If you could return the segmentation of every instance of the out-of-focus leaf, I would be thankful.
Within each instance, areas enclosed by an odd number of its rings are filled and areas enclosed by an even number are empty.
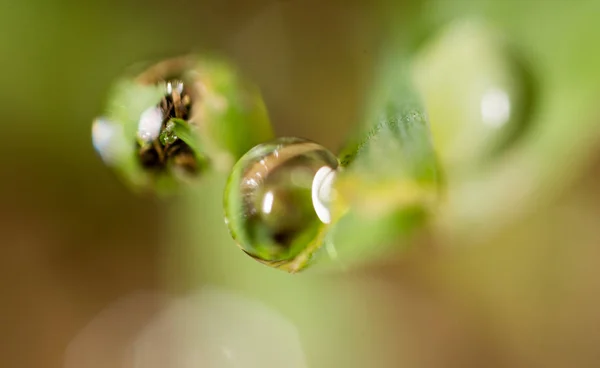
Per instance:
[[[385,59],[379,83],[373,93],[372,103],[365,120],[359,127],[357,135],[342,152],[341,161],[344,168],[336,180],[335,185],[337,198],[334,202],[334,218],[338,219],[331,230],[329,240],[335,249],[336,258],[346,264],[379,256],[396,247],[389,247],[399,237],[411,234],[425,219],[438,200],[441,182],[441,175],[431,140],[426,114],[411,81],[408,62],[396,52],[392,52],[390,57]]]

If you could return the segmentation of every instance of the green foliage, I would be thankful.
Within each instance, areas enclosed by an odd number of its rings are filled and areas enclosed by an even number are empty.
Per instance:
[[[205,162],[206,158],[203,154],[205,151],[196,136],[193,130],[188,123],[182,119],[174,118],[170,120],[173,124],[172,130],[172,134],[183,141],[192,148],[198,160]]]
[[[435,207],[441,190],[442,177],[431,140],[426,114],[411,80],[407,64],[395,54],[385,61],[387,65],[378,83],[372,105],[363,123],[359,126],[357,136],[341,153],[341,161],[344,168],[335,183],[339,201],[334,205],[339,221],[331,228],[330,240],[336,249],[336,257],[346,264],[381,256],[390,245],[399,237],[404,239],[423,223]]]

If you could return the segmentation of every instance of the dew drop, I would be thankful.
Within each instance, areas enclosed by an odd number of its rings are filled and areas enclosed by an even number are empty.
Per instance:
[[[225,216],[231,235],[245,252],[256,259],[272,266],[294,272],[300,270],[313,252],[320,247],[324,230],[331,221],[330,202],[333,197],[332,186],[338,167],[338,160],[332,153],[322,146],[311,141],[297,138],[281,138],[256,146],[243,156],[235,165],[230,176],[224,196]]]
[[[150,65],[137,66],[115,81],[109,94],[106,107],[101,118],[96,119],[92,128],[92,139],[95,148],[105,163],[116,171],[133,190],[158,194],[173,194],[183,186],[192,184],[208,170],[229,173],[234,163],[249,149],[259,143],[272,139],[273,135],[267,112],[258,88],[241,73],[231,62],[214,55],[190,55],[169,59]]]
[[[432,134],[437,151],[446,165],[457,166],[492,158],[512,145],[521,137],[530,119],[531,108],[534,104],[532,90],[534,86],[531,74],[512,44],[506,40],[501,32],[481,20],[469,19],[451,23],[421,49],[414,61],[415,81],[422,94],[429,117]]]
[[[195,105],[200,99],[197,84],[193,77],[192,59],[178,58],[167,60],[143,69],[140,73],[128,75],[119,79],[113,86],[106,109],[106,117],[96,119],[92,127],[92,140],[95,148],[105,163],[113,168],[130,184],[137,190],[151,190],[161,193],[169,193],[181,184],[186,183],[198,176],[208,163],[204,153],[198,150],[199,135],[196,122],[191,117]]]

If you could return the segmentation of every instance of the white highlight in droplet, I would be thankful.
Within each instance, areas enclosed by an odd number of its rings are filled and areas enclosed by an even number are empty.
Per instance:
[[[92,142],[95,149],[100,153],[108,146],[114,134],[115,130],[114,126],[107,119],[103,118],[98,118],[93,122],[92,129]]]
[[[329,208],[329,204],[331,200],[331,192],[333,181],[335,177],[335,170],[328,166],[322,166],[316,173],[312,185],[312,198],[313,206],[319,218],[323,223],[327,224],[331,222],[331,214]]]
[[[504,124],[509,120],[511,110],[510,99],[506,91],[494,88],[487,91],[483,96],[481,100],[480,109],[481,115],[484,123],[491,126],[496,127],[502,126]]]
[[[251,178],[247,178],[249,179],[245,179],[244,184],[249,187],[254,188],[258,186],[258,182],[255,179]]]
[[[92,126],[92,142],[95,149],[101,157],[103,161],[109,164],[114,162],[125,146],[124,141],[124,134],[122,126],[118,125],[103,117],[95,119]]]
[[[158,138],[162,124],[163,120],[163,115],[162,110],[158,107],[150,107],[141,114],[138,126],[138,132],[137,132],[139,139],[146,143],[149,143]]]
[[[265,194],[263,201],[263,205],[262,210],[265,214],[270,214],[272,210],[274,200],[274,196],[273,192],[270,191]]]
[[[179,81],[178,83],[177,81],[177,90],[179,94],[182,94],[184,89],[184,85],[183,82]]]

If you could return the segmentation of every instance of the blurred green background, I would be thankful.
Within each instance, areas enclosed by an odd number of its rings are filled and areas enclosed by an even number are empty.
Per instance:
[[[215,307],[210,292],[198,301],[198,313],[215,312],[215,321],[226,321],[246,309],[245,300],[254,300],[297,331],[299,344],[278,329],[284,322],[266,319],[264,329],[275,334],[261,344],[255,328],[225,323],[208,336],[190,336],[188,349],[216,344],[210,336],[252,342],[235,365],[221,354],[218,358],[189,359],[196,366],[260,367],[260,357],[283,355],[293,344],[305,361],[290,353],[294,364],[273,366],[342,367],[591,367],[600,365],[600,291],[598,219],[600,212],[597,100],[600,95],[600,51],[594,46],[600,34],[600,2],[592,0],[460,1],[155,1],[53,2],[48,1],[0,2],[0,49],[2,126],[0,200],[0,291],[0,357],[5,367],[64,367],[66,357],[76,367],[151,366],[126,360],[128,346],[173,298],[186,298],[208,286],[236,295],[239,299],[215,298],[233,309]],[[384,49],[408,41],[418,51],[453,21],[482,19],[508,39],[525,59],[536,84],[536,104],[528,137],[498,160],[449,181],[448,200],[431,228],[416,239],[411,251],[392,253],[351,268],[291,275],[257,264],[234,246],[223,223],[220,192],[226,178],[211,174],[186,196],[170,202],[132,195],[98,159],[89,140],[92,119],[102,111],[110,84],[126,67],[141,60],[156,60],[193,51],[217,51],[230,57],[261,89],[277,135],[305,136],[337,152],[353,127],[362,120]],[[93,342],[78,343],[82,332],[110,303],[141,291],[157,296],[130,306],[129,318],[112,319]],[[181,367],[168,359],[181,353],[175,348],[165,350],[166,366]],[[177,328],[170,338],[187,335]],[[451,90],[460,95],[462,84]],[[247,312],[250,320],[261,313]]]

